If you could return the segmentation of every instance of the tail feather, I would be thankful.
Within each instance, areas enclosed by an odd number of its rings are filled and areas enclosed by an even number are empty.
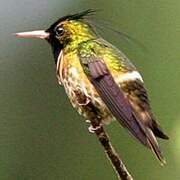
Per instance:
[[[147,128],[147,137],[149,144],[149,148],[153,151],[157,158],[160,162],[162,166],[166,164],[166,160],[165,160],[159,147],[156,139],[151,129],[149,128]]]
[[[160,162],[162,166],[166,164],[166,161],[163,156],[159,146],[157,140],[155,136],[156,136],[158,135],[154,133],[154,129],[159,132],[161,132],[161,135],[157,134],[160,135],[157,137],[163,137],[164,139],[168,139],[168,136],[167,136],[161,131],[160,126],[155,122],[157,121],[151,120],[152,124],[147,126],[148,125],[143,124],[141,121],[137,121],[138,123],[141,128],[141,129],[144,133],[144,135],[146,139],[146,143],[142,143],[146,146],[154,153],[156,157]],[[143,142],[141,141],[140,141],[141,143]]]
[[[156,138],[152,126],[148,126],[143,124],[139,121],[138,121],[142,131],[143,131],[146,138],[146,143],[143,143],[146,146],[154,153],[156,157],[160,162],[160,163],[162,166],[166,164],[166,161],[163,156],[159,146]],[[142,141],[140,142],[142,143]]]
[[[163,139],[167,139],[168,141],[169,138],[163,131],[158,123],[154,120],[152,120],[152,130],[155,136],[156,136]]]

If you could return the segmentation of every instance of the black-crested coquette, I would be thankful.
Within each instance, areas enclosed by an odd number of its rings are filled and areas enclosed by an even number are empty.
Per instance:
[[[96,33],[92,27],[92,25],[87,22],[85,16],[91,13],[91,10],[87,10],[76,14],[65,16],[61,18],[46,30],[35,31],[19,33],[15,34],[19,37],[30,38],[39,38],[46,39],[52,47],[53,52],[56,65],[56,72],[59,83],[63,86],[73,106],[88,120],[96,116],[99,120],[101,125],[107,124],[115,119],[135,137],[140,142],[154,152],[156,156],[163,165],[165,162],[157,142],[156,137],[164,139],[168,139],[168,136],[164,133],[155,119],[151,109],[146,89],[144,87],[144,83],[142,77],[135,67],[121,51],[106,41]]]

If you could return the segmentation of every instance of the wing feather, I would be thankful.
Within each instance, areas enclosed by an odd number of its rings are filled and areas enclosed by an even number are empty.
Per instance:
[[[89,73],[88,77],[92,83],[99,94],[101,98],[113,115],[123,127],[126,127],[133,136],[138,139],[141,143],[149,148],[155,153],[156,157],[160,160],[162,165],[166,163],[162,155],[159,147],[155,137],[153,133],[150,128],[145,126],[141,120],[134,111],[130,103],[119,86],[117,84],[113,78],[111,74],[104,63],[100,60],[95,60],[97,61],[92,61],[88,63]]]
[[[143,144],[147,146],[148,146],[148,144],[145,132],[142,124],[136,117],[134,113],[130,104],[124,95],[124,94],[114,80],[112,76],[106,67],[105,64],[100,61],[97,61],[89,63],[90,76],[90,80],[94,86],[104,102],[114,116],[120,123],[121,125],[125,127]]]

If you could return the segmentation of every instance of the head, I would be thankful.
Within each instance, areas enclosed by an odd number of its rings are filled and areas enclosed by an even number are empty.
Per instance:
[[[88,23],[84,21],[84,17],[90,14],[95,11],[89,10],[87,10],[77,14],[69,15],[62,17],[57,21],[50,26],[47,30],[41,30],[28,32],[16,33],[17,38],[18,37],[27,38],[38,38],[45,39],[50,43],[52,47],[55,59],[56,61],[58,56],[60,52],[60,51],[67,47],[73,48],[77,46],[80,43],[89,39],[93,39],[96,35],[91,27]]]

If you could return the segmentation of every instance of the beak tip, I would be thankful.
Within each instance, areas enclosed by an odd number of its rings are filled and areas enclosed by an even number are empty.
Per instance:
[[[12,33],[12,36],[19,37],[20,37],[19,34],[20,33]]]

